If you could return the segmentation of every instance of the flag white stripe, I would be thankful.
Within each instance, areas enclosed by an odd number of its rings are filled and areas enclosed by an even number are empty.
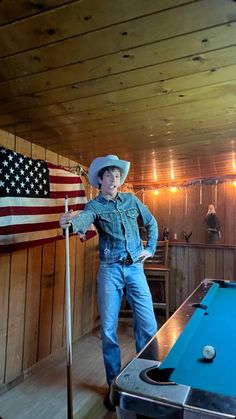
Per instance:
[[[46,230],[38,232],[27,232],[16,234],[4,235],[0,235],[0,243],[3,245],[25,242],[29,242],[33,240],[41,240],[57,236],[62,236],[62,230],[60,229],[54,229],[52,230]]]
[[[1,220],[0,226],[16,225],[27,224],[33,224],[44,223],[54,221],[59,221],[60,214],[46,214],[42,215],[26,215],[6,216]]]
[[[83,190],[83,186],[82,188],[81,184],[68,184],[50,183],[50,191],[72,191],[77,190],[75,191]]]
[[[53,168],[49,167],[49,175],[52,176],[61,176],[66,178],[67,177],[73,178],[73,177],[78,179],[78,175],[77,175],[62,168]],[[82,182],[81,183],[82,185]]]

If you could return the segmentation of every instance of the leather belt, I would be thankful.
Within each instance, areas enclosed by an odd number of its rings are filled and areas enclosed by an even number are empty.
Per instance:
[[[134,261],[130,258],[128,257],[123,259],[119,262],[121,262],[126,265],[129,265],[137,262],[141,262],[143,260],[140,258],[136,261]]]
[[[128,258],[124,258],[122,261],[122,263],[125,263],[123,264],[128,265],[133,264],[133,260],[131,258],[127,257]]]

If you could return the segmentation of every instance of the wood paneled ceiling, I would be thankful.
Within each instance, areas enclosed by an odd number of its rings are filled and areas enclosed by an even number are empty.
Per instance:
[[[1,0],[0,8],[0,128],[88,166],[92,159],[100,155],[116,154],[132,163],[128,180],[135,185],[155,187],[159,185],[180,184],[196,179],[214,178],[234,175],[236,168],[235,156],[236,142],[236,2],[232,0],[80,0],[73,1],[58,0]]]

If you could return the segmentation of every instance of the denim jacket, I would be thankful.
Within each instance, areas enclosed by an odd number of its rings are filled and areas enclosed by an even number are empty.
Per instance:
[[[150,212],[141,202],[136,196],[130,193],[118,193],[116,200],[106,200],[101,193],[96,198],[88,202],[82,212],[72,220],[73,232],[75,233],[84,234],[87,230],[90,224],[94,224],[99,235],[99,249],[100,261],[108,263],[113,263],[130,256],[134,262],[139,259],[143,247],[139,232],[137,218],[140,216],[147,231],[147,246],[144,248],[154,254],[158,236],[158,226],[156,220]]]

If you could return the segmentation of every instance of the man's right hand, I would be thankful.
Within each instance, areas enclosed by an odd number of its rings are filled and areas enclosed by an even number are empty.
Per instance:
[[[62,229],[66,229],[66,228],[71,226],[71,220],[76,216],[77,212],[75,212],[72,210],[68,211],[68,212],[61,215],[59,220],[59,224]]]

